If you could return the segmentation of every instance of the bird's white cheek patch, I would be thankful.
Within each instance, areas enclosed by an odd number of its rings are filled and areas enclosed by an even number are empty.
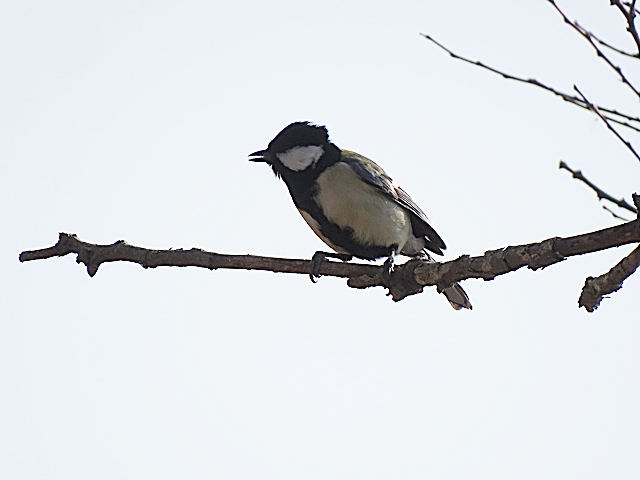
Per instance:
[[[283,153],[277,154],[277,156],[284,166],[293,171],[301,171],[306,169],[316,163],[323,154],[324,151],[322,146],[311,145],[307,146],[299,147],[294,147]]]

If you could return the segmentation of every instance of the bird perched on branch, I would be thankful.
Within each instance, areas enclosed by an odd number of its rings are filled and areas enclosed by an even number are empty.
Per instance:
[[[426,215],[405,191],[387,175],[385,171],[370,159],[351,151],[340,149],[330,141],[326,127],[304,122],[296,122],[287,126],[268,144],[268,148],[250,154],[250,161],[267,163],[286,184],[295,205],[307,223],[320,239],[337,253],[317,251],[312,258],[310,278],[315,282],[319,275],[320,266],[326,256],[347,261],[354,257],[370,260],[386,257],[385,265],[387,276],[392,272],[394,255],[398,254],[433,262],[429,252],[442,255],[446,245],[431,225]],[[456,283],[442,291],[455,309],[472,308],[467,295],[460,285]]]

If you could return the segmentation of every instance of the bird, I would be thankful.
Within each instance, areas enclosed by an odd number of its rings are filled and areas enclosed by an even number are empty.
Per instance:
[[[312,257],[310,278],[315,282],[319,276],[320,266],[326,257],[347,261],[354,257],[371,261],[386,257],[384,265],[387,276],[391,274],[395,255],[402,255],[434,263],[431,253],[442,255],[446,246],[423,211],[409,195],[375,162],[353,151],[341,149],[330,141],[327,127],[306,121],[300,121],[289,124],[269,142],[267,148],[249,154],[249,161],[268,163],[276,177],[283,180],[297,209],[312,230],[333,252],[317,251]],[[442,291],[454,309],[472,309],[467,293],[456,283]]]

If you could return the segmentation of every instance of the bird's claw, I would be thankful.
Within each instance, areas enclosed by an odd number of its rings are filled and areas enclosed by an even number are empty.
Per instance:
[[[383,279],[386,284],[389,284],[392,273],[394,269],[394,262],[393,255],[392,255],[387,258],[382,266],[382,273]]]
[[[350,261],[353,257],[352,255],[344,253],[329,253],[320,251],[314,252],[314,254],[310,263],[310,278],[313,283],[317,283],[317,281],[321,276],[320,271],[322,264],[327,257],[334,258],[341,260],[344,262]]]
[[[320,271],[321,266],[324,261],[326,256],[324,252],[317,251],[314,254],[310,263],[310,272],[309,276],[312,283],[316,283],[321,276]]]

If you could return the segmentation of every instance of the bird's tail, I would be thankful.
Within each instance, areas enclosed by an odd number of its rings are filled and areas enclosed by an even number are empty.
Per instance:
[[[442,292],[446,297],[451,305],[455,310],[459,310],[464,308],[472,310],[472,306],[469,300],[468,296],[462,287],[457,283],[443,290]]]
[[[450,287],[446,288],[442,292],[455,310],[467,309],[471,310],[472,306],[468,296],[462,287],[457,282]],[[426,249],[425,249],[412,257],[427,262],[436,262]]]

